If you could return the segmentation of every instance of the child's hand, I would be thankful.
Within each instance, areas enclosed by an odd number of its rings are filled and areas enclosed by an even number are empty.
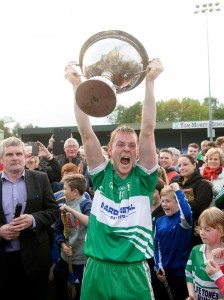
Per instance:
[[[175,182],[171,184],[170,185],[170,186],[173,190],[174,192],[178,190],[180,190],[179,184]]]
[[[215,248],[217,249],[213,249],[211,252],[213,257],[220,258],[224,257],[224,248]]]
[[[161,268],[157,271],[157,275],[156,273],[158,279],[162,282],[164,282],[166,280],[165,271],[165,270]]]
[[[209,260],[207,263],[206,268],[206,272],[208,276],[212,275],[218,272],[219,270],[220,272],[220,268],[218,264],[213,260]]]
[[[70,207],[68,205],[64,204],[63,205],[59,207],[60,211],[65,212],[69,212],[70,211]]]
[[[67,245],[68,244],[63,243],[62,248],[61,246],[62,251],[66,254],[64,255],[71,256],[72,254],[72,247]]]

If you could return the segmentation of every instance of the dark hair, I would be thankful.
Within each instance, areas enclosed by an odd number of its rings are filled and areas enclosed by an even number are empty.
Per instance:
[[[208,150],[212,148],[213,147],[207,146],[202,150],[202,153],[201,151],[202,156],[205,156]]]
[[[210,141],[207,145],[207,146],[215,148],[216,147],[218,147],[218,143],[217,146],[215,141]]]
[[[67,175],[63,178],[61,182],[63,183],[67,183],[70,188],[72,191],[76,189],[79,191],[80,195],[83,195],[86,190],[87,186],[87,183],[85,177],[81,174],[75,174],[73,175]]]
[[[189,159],[189,160],[192,164],[196,164],[196,160],[190,155],[188,154],[184,154],[180,156],[180,158],[184,157],[188,159]]]
[[[187,146],[190,147],[192,147],[198,149],[200,148],[198,144],[196,143],[191,143]]]
[[[159,153],[163,153],[161,152],[167,153],[171,155],[172,158],[173,156],[173,152],[167,148],[163,148],[162,150],[161,148]]]

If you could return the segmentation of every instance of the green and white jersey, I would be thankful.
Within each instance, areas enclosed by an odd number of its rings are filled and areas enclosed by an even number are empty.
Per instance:
[[[118,176],[115,171],[113,165],[110,161],[106,161],[95,169],[90,171],[92,178],[95,192],[90,216],[88,225],[86,241],[84,251],[85,255],[103,260],[126,263],[131,262],[137,262],[153,256],[153,234],[151,214],[151,205],[153,194],[158,177],[157,166],[149,171],[137,164],[134,166],[132,171],[127,178],[123,179]]]
[[[207,274],[205,269],[206,267],[205,244],[201,244],[203,245],[198,245],[193,248],[190,255],[189,260],[188,260],[185,272],[186,274],[186,281],[194,284],[194,286],[196,297],[197,300],[212,300],[220,298],[223,298],[218,288],[214,282]]]

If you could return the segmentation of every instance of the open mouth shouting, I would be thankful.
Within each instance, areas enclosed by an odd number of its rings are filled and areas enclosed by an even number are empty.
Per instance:
[[[130,157],[126,156],[125,156],[120,159],[122,160],[120,160],[122,165],[128,165],[130,162]]]

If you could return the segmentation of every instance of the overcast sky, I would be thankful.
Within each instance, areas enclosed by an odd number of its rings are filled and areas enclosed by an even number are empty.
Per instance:
[[[93,35],[103,30],[122,30],[132,35],[142,43],[148,54],[149,58],[160,57],[165,69],[163,73],[156,81],[155,92],[157,100],[167,100],[171,98],[179,98],[188,97],[202,101],[208,94],[208,74],[206,28],[206,13],[193,14],[196,4],[209,3],[205,1],[181,0],[140,0],[136,1],[118,0],[109,1],[101,0],[84,0],[80,1],[70,0],[8,0],[1,1],[0,18],[0,38],[1,42],[0,51],[0,118],[11,117],[23,126],[31,123],[35,126],[44,127],[71,126],[75,125],[73,109],[73,99],[71,86],[64,78],[64,68],[67,62],[78,59],[80,50],[85,41]],[[211,95],[224,104],[224,11],[223,0],[219,1],[222,11],[208,14],[210,62]],[[117,103],[127,106],[143,100],[144,92],[144,82],[133,90],[117,96]],[[92,124],[99,124],[105,123],[105,119],[99,118],[92,118]]]

